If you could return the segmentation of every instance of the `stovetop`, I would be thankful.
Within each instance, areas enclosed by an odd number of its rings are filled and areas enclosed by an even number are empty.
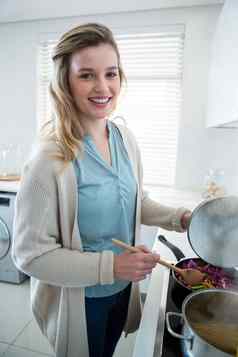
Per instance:
[[[183,356],[181,348],[181,340],[172,336],[168,331],[165,323],[164,331],[163,344],[162,353],[161,357],[183,357]],[[172,297],[173,276],[170,273],[169,281],[167,297],[166,312],[181,312],[181,311],[174,303]],[[180,323],[179,319],[170,323],[174,331],[178,332],[176,333],[181,333],[182,327],[181,323]]]

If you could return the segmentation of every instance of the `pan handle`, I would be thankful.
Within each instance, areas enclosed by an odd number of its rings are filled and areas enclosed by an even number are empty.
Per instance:
[[[177,260],[178,261],[184,258],[185,258],[185,256],[181,250],[176,246],[167,240],[163,235],[160,235],[156,238],[158,238],[158,240],[166,246],[172,251],[175,256]]]
[[[193,336],[188,336],[175,332],[171,326],[170,320],[176,317],[181,319],[181,321],[184,321],[184,318],[182,313],[172,312],[167,312],[166,315],[166,324],[168,332],[174,337],[177,338],[184,340],[193,341]]]

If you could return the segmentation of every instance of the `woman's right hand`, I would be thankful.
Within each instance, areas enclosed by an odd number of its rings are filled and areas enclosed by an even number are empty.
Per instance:
[[[135,247],[138,248],[138,252],[134,252],[126,251],[119,255],[114,255],[114,275],[115,279],[132,281],[133,282],[137,282],[142,280],[146,278],[147,274],[150,274],[155,266],[158,262],[160,258],[159,254],[153,253],[144,245],[140,245]]]

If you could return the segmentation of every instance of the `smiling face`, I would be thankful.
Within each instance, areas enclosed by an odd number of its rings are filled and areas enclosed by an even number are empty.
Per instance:
[[[119,72],[117,54],[111,45],[107,44],[100,44],[99,46],[87,47],[72,54],[70,63],[69,76],[69,82],[71,93],[75,101],[77,107],[81,115],[82,121],[89,120],[94,120],[106,119],[116,107],[117,100],[120,93],[120,88],[121,84]]]

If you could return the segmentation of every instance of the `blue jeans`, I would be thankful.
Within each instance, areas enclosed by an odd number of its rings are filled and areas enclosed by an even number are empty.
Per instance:
[[[85,302],[87,327],[89,350],[90,357],[112,357],[117,343],[120,338],[126,319],[127,315],[131,284],[129,284],[124,290],[114,295],[105,297],[95,298],[89,298],[85,297]]]

